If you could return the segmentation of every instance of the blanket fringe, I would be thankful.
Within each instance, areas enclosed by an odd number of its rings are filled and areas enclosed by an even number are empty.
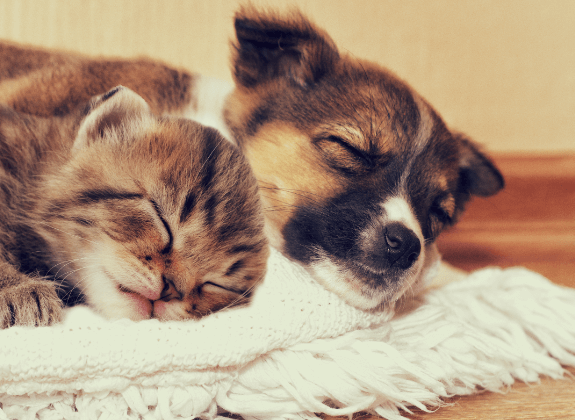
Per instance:
[[[217,414],[217,407],[214,399],[216,390],[203,387],[142,387],[130,386],[123,393],[110,392],[88,393],[80,392],[76,394],[66,393],[56,393],[52,395],[37,394],[26,396],[13,396],[1,395],[0,400],[0,420],[23,420],[28,419],[51,420],[115,420],[119,419],[132,420],[159,420],[192,419],[197,418],[214,419]]]
[[[360,411],[370,411],[390,420],[401,419],[400,409],[406,412],[411,405],[427,412],[442,406],[442,397],[471,394],[480,388],[495,392],[507,389],[516,379],[526,382],[536,382],[542,374],[559,380],[566,373],[561,364],[575,366],[575,290],[555,286],[543,277],[523,269],[488,269],[462,283],[456,283],[426,296],[426,304],[415,311],[376,328],[354,331],[338,338],[317,340],[274,352],[245,368],[227,393],[218,393],[217,403],[226,410],[249,415],[259,419],[268,419],[288,413],[319,412],[331,415],[347,415]],[[326,400],[336,404],[337,408],[324,404]]]

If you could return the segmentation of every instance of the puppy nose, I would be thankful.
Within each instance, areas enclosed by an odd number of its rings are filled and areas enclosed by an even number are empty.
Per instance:
[[[385,229],[384,238],[387,249],[388,259],[390,266],[394,266],[405,270],[411,267],[420,255],[421,249],[421,244],[414,232],[403,225],[399,223],[389,224]]]
[[[375,270],[385,270],[391,268],[405,270],[411,267],[419,257],[421,250],[421,244],[418,238],[414,232],[401,223],[392,223],[378,227],[376,231],[372,231],[372,237],[362,245],[363,263]]]

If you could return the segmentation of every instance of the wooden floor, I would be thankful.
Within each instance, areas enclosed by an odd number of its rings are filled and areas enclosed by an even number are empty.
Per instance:
[[[469,271],[488,266],[523,266],[543,274],[553,282],[575,288],[575,155],[566,156],[532,157],[500,156],[495,159],[506,178],[507,188],[497,196],[473,201],[457,226],[450,231],[443,234],[439,241],[439,247],[444,260],[459,268]],[[453,398],[447,402],[452,404],[431,413],[424,413],[418,410],[406,417],[415,420],[520,419],[575,419],[575,379],[556,381],[543,378],[540,384],[515,384],[509,392],[502,394],[484,393],[472,396]],[[360,413],[353,417],[372,420],[371,416]],[[575,374],[575,369],[569,370]]]

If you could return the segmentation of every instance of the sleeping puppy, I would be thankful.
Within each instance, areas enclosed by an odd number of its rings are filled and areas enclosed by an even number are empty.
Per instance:
[[[436,111],[409,86],[381,66],[340,53],[329,36],[298,13],[285,18],[263,14],[246,7],[235,16],[236,38],[233,69],[236,88],[229,97],[224,113],[228,128],[248,159],[258,179],[267,213],[267,227],[272,243],[292,259],[304,265],[318,281],[357,307],[371,309],[396,300],[420,278],[435,256],[434,242],[443,229],[455,223],[471,196],[491,196],[504,186],[503,178],[490,160],[467,138],[448,129]]]
[[[240,10],[235,17],[236,35],[232,64],[235,86],[230,94],[226,85],[151,61],[106,60],[0,45],[0,83],[9,84],[8,95],[0,98],[20,111],[44,114],[63,113],[75,102],[121,83],[142,95],[157,113],[184,115],[218,127],[231,135],[247,157],[257,177],[266,213],[266,230],[272,244],[293,260],[304,266],[318,281],[353,305],[363,309],[378,309],[394,302],[423,278],[437,258],[434,241],[444,229],[454,224],[471,196],[491,196],[505,185],[502,176],[489,159],[464,135],[450,131],[435,110],[408,85],[381,66],[341,53],[327,34],[298,13],[282,16],[247,7]],[[19,74],[35,73],[23,86],[18,84]],[[30,101],[30,95],[42,91],[41,98]]]

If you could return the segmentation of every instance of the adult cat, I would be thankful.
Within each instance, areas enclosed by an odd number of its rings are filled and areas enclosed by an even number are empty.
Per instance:
[[[61,319],[63,303],[69,303],[78,295],[107,318],[127,317],[136,320],[154,317],[164,320],[197,318],[223,308],[247,302],[251,291],[264,276],[268,250],[263,231],[263,219],[255,179],[247,163],[238,150],[215,131],[188,120],[155,116],[142,98],[127,88],[117,87],[64,117],[43,118],[20,113],[6,106],[0,107],[0,328],[16,325],[48,325]]]

